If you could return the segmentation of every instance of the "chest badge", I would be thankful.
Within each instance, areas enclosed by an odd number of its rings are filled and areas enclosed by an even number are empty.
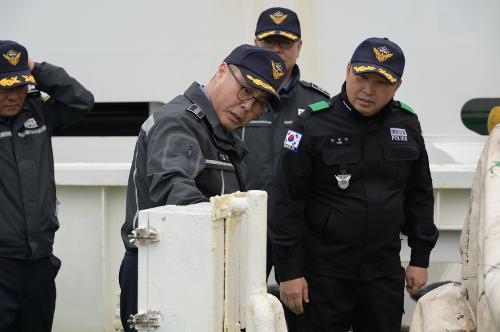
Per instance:
[[[348,188],[349,186],[349,181],[351,177],[351,174],[338,174],[340,175],[335,175],[336,180],[337,178],[339,188],[343,190]]]
[[[34,118],[30,118],[24,123],[24,127],[28,129],[34,129],[38,127],[38,125],[35,119]]]
[[[220,161],[228,163],[230,162],[230,159],[228,155],[221,152],[218,152],[218,157]]]

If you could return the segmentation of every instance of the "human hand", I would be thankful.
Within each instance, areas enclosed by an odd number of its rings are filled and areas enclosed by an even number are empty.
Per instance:
[[[308,292],[308,285],[304,277],[300,278],[282,282],[280,284],[280,297],[283,303],[294,313],[298,315],[303,313],[303,303],[309,303]]]
[[[428,275],[427,268],[424,268],[412,266],[408,266],[406,270],[406,289],[410,294],[415,295],[418,290],[427,283]]]

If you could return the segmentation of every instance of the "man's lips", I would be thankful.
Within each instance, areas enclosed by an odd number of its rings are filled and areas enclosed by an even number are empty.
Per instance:
[[[229,113],[230,117],[230,120],[238,124],[241,122],[241,117],[237,114],[233,112],[230,111]]]
[[[4,108],[10,109],[14,108],[18,108],[19,106],[19,104],[12,104],[8,105],[4,105]]]
[[[374,102],[368,99],[362,98],[358,98],[358,101],[362,103],[363,104],[370,105],[374,103]]]

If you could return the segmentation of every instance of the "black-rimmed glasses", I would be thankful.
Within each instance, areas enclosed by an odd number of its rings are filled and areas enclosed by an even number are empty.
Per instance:
[[[251,88],[245,85],[238,79],[230,65],[228,65],[229,71],[233,77],[240,86],[240,89],[237,94],[238,99],[243,102],[247,101],[251,99],[255,99],[252,105],[252,112],[257,115],[261,114],[265,110],[268,105],[268,100],[262,100],[254,96],[254,94]]]
[[[292,48],[299,40],[294,41],[287,38],[273,37],[268,37],[261,40],[260,41],[261,45],[265,48],[269,48],[269,49],[273,48],[277,44],[279,45],[281,49],[287,50]]]

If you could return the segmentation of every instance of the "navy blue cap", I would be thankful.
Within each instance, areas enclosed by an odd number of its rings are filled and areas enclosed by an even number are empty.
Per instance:
[[[253,87],[268,93],[272,94],[271,105],[275,110],[281,109],[281,102],[277,92],[283,81],[286,73],[286,67],[283,61],[279,55],[271,50],[255,46],[243,44],[237,47],[227,56],[224,62],[237,66],[241,72],[245,80]]]
[[[297,41],[300,40],[301,36],[300,22],[296,13],[290,9],[278,7],[274,7],[266,10],[261,13],[258,19],[255,34],[257,40],[261,40],[265,38],[273,35],[285,37],[293,41]]]
[[[13,41],[8,41],[0,40],[0,89],[4,90],[30,84],[36,84],[35,80],[29,68],[28,61],[28,53],[25,47]]]
[[[405,60],[404,53],[398,45],[386,38],[369,38],[362,42],[356,49],[351,59],[353,74],[376,73],[387,79],[390,83],[395,84],[400,80],[404,72]]]

